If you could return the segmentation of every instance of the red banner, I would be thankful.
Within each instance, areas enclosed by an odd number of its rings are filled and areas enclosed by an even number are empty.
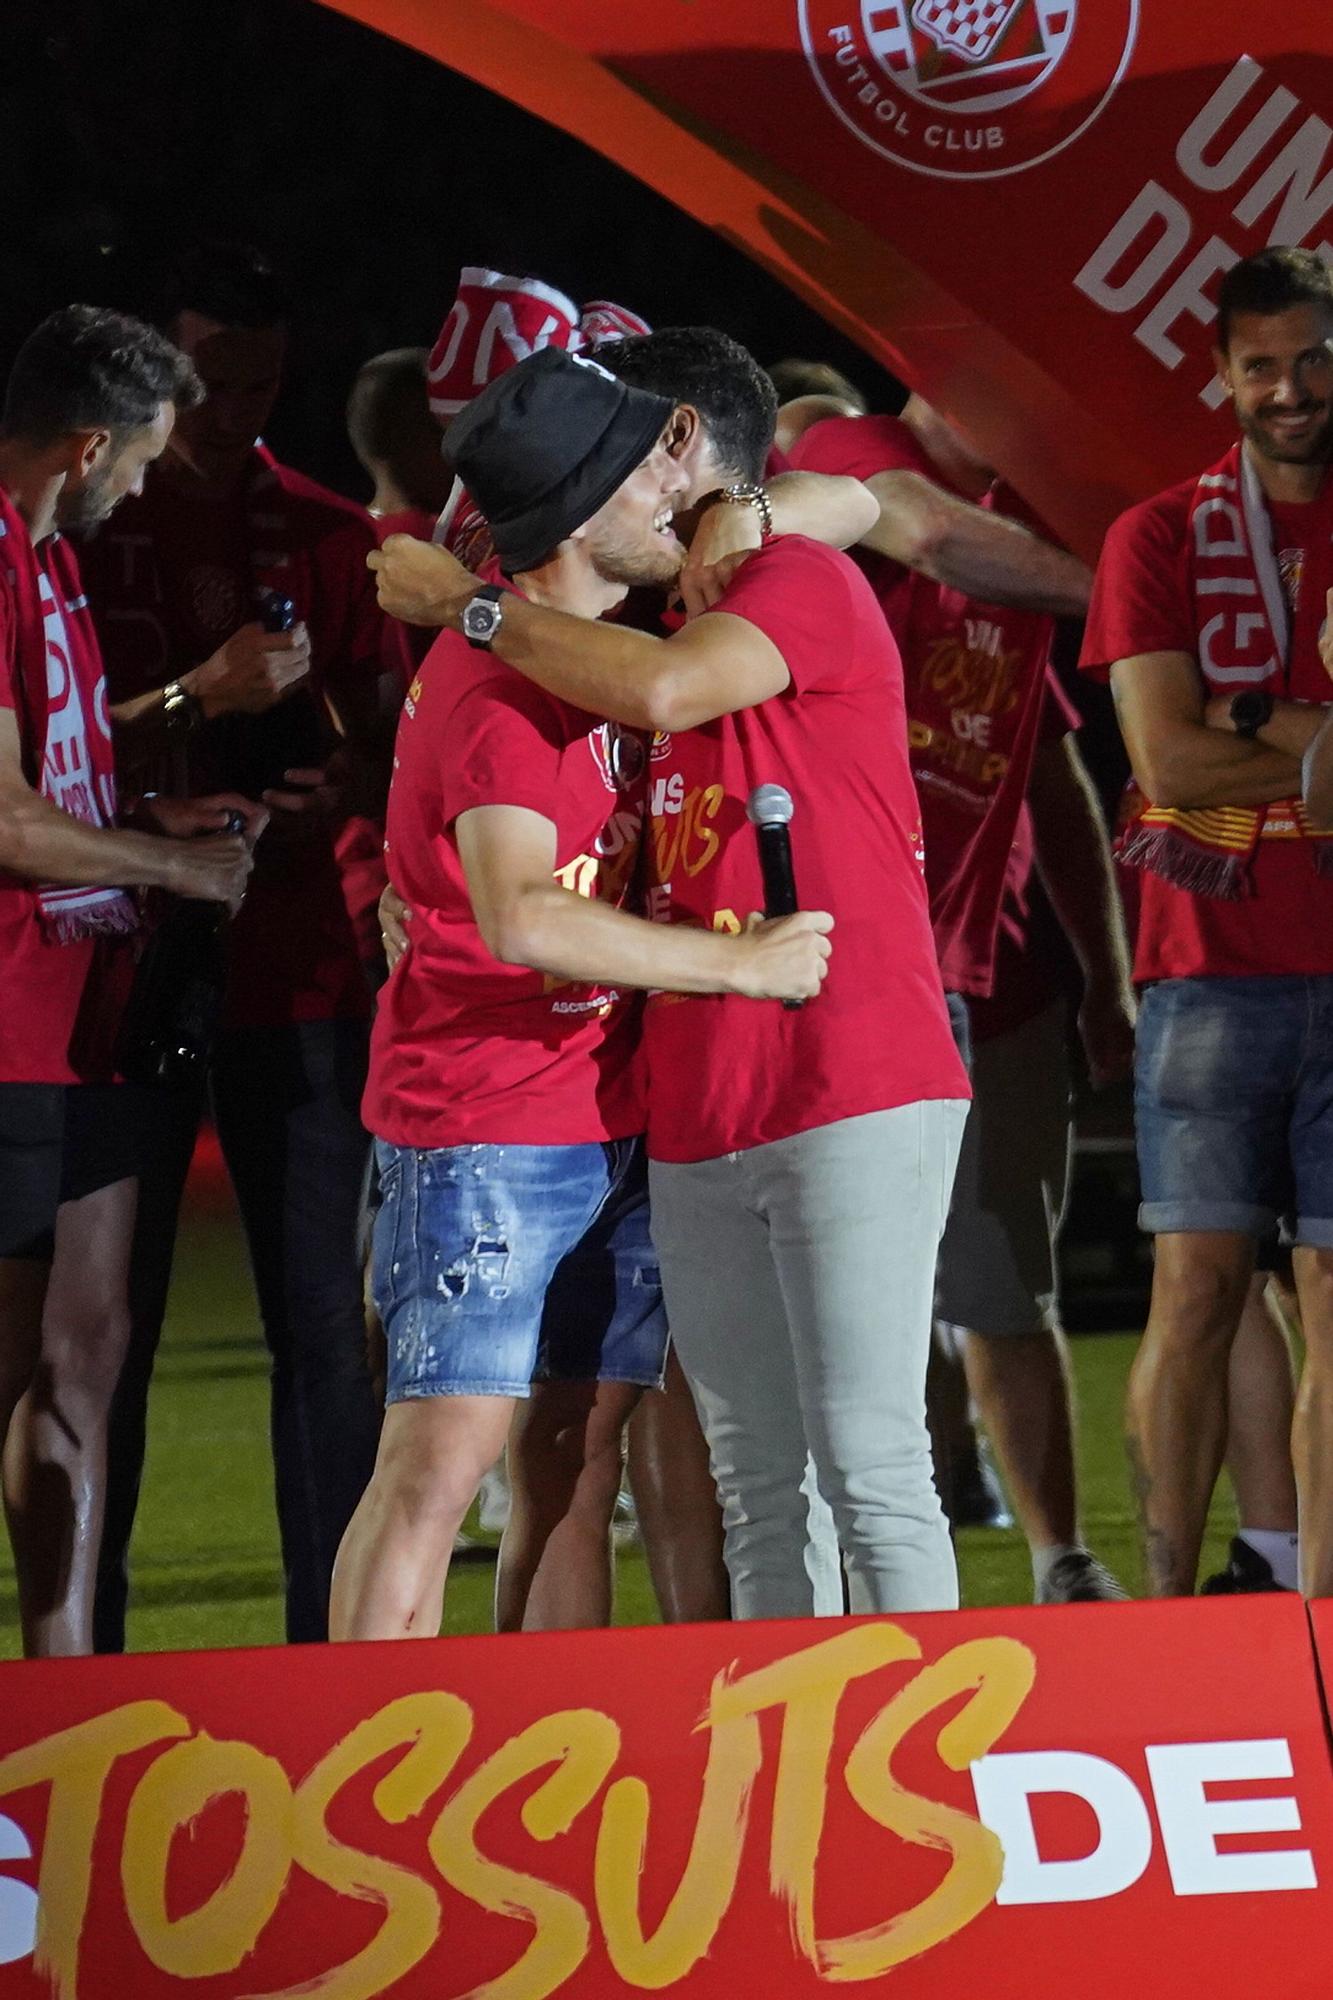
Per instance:
[[[577,0],[329,0],[329,4],[465,72],[587,141],[740,245],[970,430],[1039,510],[1089,553],[1116,509],[1218,457],[1227,429],[1210,397],[1209,329],[1218,272],[1269,241],[1307,243],[1333,256],[1333,65],[1328,61],[1328,0],[1291,0],[1265,9],[1231,0],[1196,7],[1125,0],[731,0],[726,8]],[[680,310],[707,318],[709,303],[684,291]]]
[[[1122,2000],[1128,1989],[1230,2000],[1326,1994],[1333,1855],[1333,1783],[1303,1606],[1285,1598],[906,1618],[132,1658],[0,1668],[0,1990],[8,2000],[317,1995],[536,2000],[551,1994],[811,1995],[850,1982],[912,2000],[977,1993],[989,2000]]]

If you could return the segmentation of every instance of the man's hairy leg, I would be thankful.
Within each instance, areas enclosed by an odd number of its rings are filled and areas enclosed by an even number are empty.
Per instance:
[[[43,1317],[40,1353],[30,1389],[11,1422],[4,1462],[5,1501],[16,1562],[25,1652],[40,1657],[81,1655],[93,1651],[93,1605],[106,1496],[108,1420],[129,1337],[128,1269],[137,1201],[137,1180],[125,1178],[60,1206],[55,1233],[55,1251]]]
[[[1207,1512],[1224,1454],[1227,1432],[1227,1362],[1254,1264],[1254,1239],[1235,1232],[1182,1232],[1157,1235],[1150,1317],[1130,1374],[1126,1411],[1126,1447],[1144,1541],[1150,1593],[1159,1597],[1193,1594]]]
[[[1234,1490],[1240,1526],[1296,1533],[1298,1514],[1292,1452],[1295,1388],[1291,1350],[1283,1314],[1283,1296],[1270,1274],[1259,1272],[1251,1282],[1229,1363],[1229,1421],[1226,1466]]]
[[[607,1381],[535,1383],[531,1398],[519,1407],[509,1436],[508,1461],[511,1484],[511,1512],[499,1553],[496,1588],[496,1629],[502,1631],[594,1628],[611,1624],[613,1587],[612,1524],[622,1473],[624,1432],[641,1392],[636,1385]]]

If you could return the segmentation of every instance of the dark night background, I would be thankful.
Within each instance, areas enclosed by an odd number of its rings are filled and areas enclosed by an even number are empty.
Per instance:
[[[147,313],[175,251],[198,236],[244,238],[263,246],[288,278],[300,307],[288,387],[269,434],[280,456],[356,498],[367,490],[341,430],[346,391],[360,362],[388,346],[433,344],[464,263],[539,275],[575,298],[612,297],[656,324],[712,321],[744,341],[764,363],[792,353],[831,360],[851,374],[880,407],[895,407],[902,394],[879,368],[742,255],[587,148],[432,61],[304,0],[8,0],[0,28],[0,112],[8,166],[6,225],[0,237],[0,367],[39,317],[74,298]]]
[[[392,345],[433,345],[464,263],[541,276],[577,300],[610,296],[657,325],[706,320],[737,336],[766,364],[789,354],[829,360],[853,377],[877,409],[896,410],[904,392],[880,367],[738,251],[592,150],[431,60],[305,0],[9,0],[0,11],[0,115],[8,166],[5,226],[0,232],[0,371],[38,318],[75,298],[150,315],[175,254],[202,235],[255,241],[283,270],[298,306],[286,389],[267,435],[281,457],[355,499],[369,494],[342,427],[347,390],[362,360]],[[1124,771],[1109,707],[1085,684],[1077,696],[1089,718],[1084,747],[1109,796]],[[1062,677],[1075,681],[1066,643]]]

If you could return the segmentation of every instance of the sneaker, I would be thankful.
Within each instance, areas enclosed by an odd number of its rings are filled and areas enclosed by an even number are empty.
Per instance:
[[[1052,1565],[1035,1601],[1041,1605],[1128,1601],[1129,1594],[1108,1569],[1086,1550],[1076,1548],[1061,1556]]]
[[[506,1465],[503,1457],[483,1478],[479,1490],[478,1513],[478,1525],[483,1532],[489,1534],[502,1534],[507,1526],[510,1504],[510,1496]]]
[[[1286,1586],[1279,1584],[1268,1561],[1238,1536],[1230,1541],[1228,1562],[1225,1569],[1206,1579],[1200,1587],[1200,1595],[1220,1595],[1289,1592]]]
[[[965,1454],[956,1461],[944,1510],[953,1529],[969,1528],[1007,1529],[1013,1527],[1013,1517],[1006,1500],[998,1476],[983,1444],[978,1440],[976,1451]]]

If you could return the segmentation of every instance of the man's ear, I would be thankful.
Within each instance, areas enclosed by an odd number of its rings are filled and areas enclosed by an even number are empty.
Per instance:
[[[1212,360],[1218,380],[1229,398],[1232,393],[1229,372],[1228,356],[1220,347],[1214,346],[1212,350]]]
[[[112,440],[110,431],[104,428],[75,434],[72,440],[73,448],[69,471],[80,484],[94,474],[110,453]]]
[[[698,411],[694,406],[682,403],[676,405],[666,427],[665,443],[669,456],[678,461],[683,460],[700,437],[702,426]]]

